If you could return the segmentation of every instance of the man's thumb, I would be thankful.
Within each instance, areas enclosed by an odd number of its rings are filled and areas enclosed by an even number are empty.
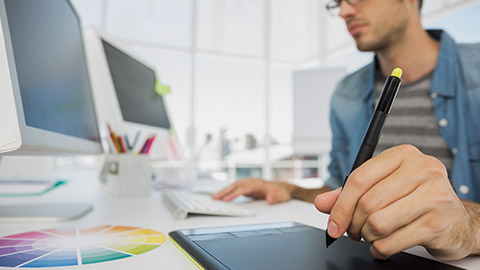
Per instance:
[[[324,213],[329,214],[333,207],[341,192],[342,188],[336,188],[338,189],[334,190],[320,194],[315,199],[315,205],[318,210]]]

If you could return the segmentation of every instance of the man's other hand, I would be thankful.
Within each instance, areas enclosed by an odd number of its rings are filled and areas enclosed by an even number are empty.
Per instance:
[[[257,178],[246,178],[248,179],[241,180],[234,183],[217,193],[212,195],[213,198],[219,200],[230,201],[241,195],[258,199],[264,199],[270,204],[274,204],[287,201],[291,199],[292,195],[291,194],[293,187],[294,186],[289,184],[280,182],[272,182]]]

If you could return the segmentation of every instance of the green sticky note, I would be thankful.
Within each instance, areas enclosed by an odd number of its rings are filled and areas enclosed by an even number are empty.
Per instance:
[[[166,94],[171,92],[171,89],[169,85],[167,85],[161,84],[159,80],[157,79],[156,78],[155,87],[155,91],[158,95],[162,96],[166,95]]]

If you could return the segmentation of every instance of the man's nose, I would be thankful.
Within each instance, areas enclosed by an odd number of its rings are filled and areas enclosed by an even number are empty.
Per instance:
[[[341,1],[340,6],[339,5],[340,11],[339,16],[343,19],[345,20],[350,17],[354,15],[356,11],[355,7],[346,1]]]

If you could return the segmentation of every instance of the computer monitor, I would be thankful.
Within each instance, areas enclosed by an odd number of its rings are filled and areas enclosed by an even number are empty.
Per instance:
[[[171,126],[162,96],[154,92],[156,80],[155,71],[151,68],[116,47],[102,38],[102,44],[104,49],[114,86],[124,121],[130,123],[136,123],[168,130]]]
[[[80,20],[71,3],[67,0],[0,0],[0,103],[0,153],[11,155],[28,154],[47,155],[63,153],[78,154],[94,154],[102,152],[102,148],[87,68]],[[27,215],[36,215],[42,208],[60,215],[72,210],[72,205],[36,206],[31,205],[24,207],[0,206],[0,219],[6,216],[14,215],[19,220],[24,220],[23,210],[29,210]],[[91,207],[83,205],[79,207],[87,211]],[[68,213],[61,218],[72,218]],[[53,220],[55,217],[47,213]],[[73,205],[73,209],[79,209]]]
[[[155,135],[156,139],[150,153],[153,159],[159,160],[168,159],[178,159],[181,155],[169,116],[166,100],[164,96],[156,91],[157,78],[155,69],[152,65],[115,39],[95,28],[91,27],[84,30],[86,44],[87,56],[92,83],[95,103],[98,111],[98,116],[102,138],[108,141],[107,123],[117,132],[127,136],[132,143],[136,134],[141,133],[134,150],[138,151],[144,141],[150,136]]]
[[[2,30],[1,43],[3,48],[0,53],[2,99],[13,101],[7,104],[9,111],[1,114],[3,121],[9,123],[8,127],[18,126],[18,133],[11,135],[11,141],[4,139],[0,147],[0,152],[15,151],[10,154],[100,153],[102,150],[85,57],[80,21],[70,2],[53,0],[42,1],[28,0],[2,0],[0,10]],[[12,133],[12,130],[5,130],[2,125],[2,132]]]

